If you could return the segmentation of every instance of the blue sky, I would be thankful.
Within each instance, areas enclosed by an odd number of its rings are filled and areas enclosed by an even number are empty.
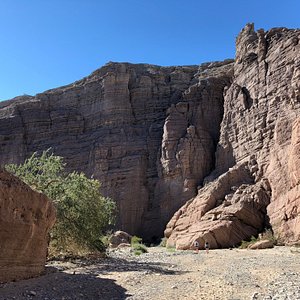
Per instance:
[[[277,27],[300,28],[300,0],[269,0],[235,1],[213,0],[207,1],[197,0],[147,0],[41,0],[0,0],[0,101],[24,94],[33,95],[48,89],[67,84],[86,76],[109,61],[156,64],[161,65],[188,65],[234,57],[235,38],[244,25],[249,22],[255,22],[255,29]]]

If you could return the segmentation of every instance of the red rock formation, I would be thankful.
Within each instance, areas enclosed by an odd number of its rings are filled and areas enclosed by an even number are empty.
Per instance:
[[[298,121],[292,129],[292,125],[300,112],[299,76],[300,60],[299,30],[291,30],[284,28],[276,28],[266,32],[262,30],[255,32],[252,24],[248,24],[241,32],[236,41],[236,57],[232,84],[224,90],[224,115],[221,126],[221,132],[216,155],[216,167],[210,176],[206,178],[205,182],[214,181],[198,191],[198,195],[179,210],[173,217],[167,226],[165,233],[169,239],[168,244],[185,249],[190,247],[195,239],[201,242],[208,240],[213,247],[227,247],[235,244],[263,230],[265,226],[271,225],[275,234],[283,242],[287,243],[299,241],[300,226],[297,208],[299,204],[297,160],[299,156],[298,145]],[[246,163],[253,182],[246,187],[247,195],[237,193],[244,185],[243,181],[247,176],[241,174],[239,184],[234,183],[238,191],[232,192],[232,181],[221,179],[228,176],[234,170],[238,170]]]
[[[292,133],[291,140],[287,141],[278,140],[279,136],[278,134],[277,137],[274,149],[271,154],[270,160],[270,164],[268,168],[268,173],[273,193],[274,193],[273,200],[268,207],[268,214],[270,217],[270,221],[280,242],[292,244],[300,242],[300,216],[299,212],[300,204],[300,189],[299,185],[300,181],[300,175],[299,171],[300,165],[300,119],[297,118],[292,127]]]
[[[48,242],[49,238],[48,234],[55,221],[55,210],[52,204],[47,197],[40,193],[34,191],[17,178],[5,171],[1,170],[0,173],[0,242],[0,282],[3,282],[28,278],[37,276],[44,270],[47,252]]]
[[[25,96],[0,104],[0,163],[21,162],[34,151],[52,148],[56,154],[65,157],[68,167],[92,175],[101,181],[103,192],[117,201],[119,210],[118,229],[148,238],[160,236],[166,223],[171,219],[166,231],[170,243],[185,249],[196,239],[203,243],[206,238],[213,247],[228,247],[272,225],[275,234],[284,242],[293,243],[299,239],[298,203],[297,132],[294,122],[299,118],[300,104],[299,30],[280,28],[255,31],[253,24],[248,24],[236,38],[236,57],[234,63],[230,61],[183,67],[161,67],[142,64],[110,63],[74,84],[45,92],[34,97]]]
[[[213,167],[213,157],[219,134],[219,128],[223,111],[223,87],[228,83],[228,73],[232,65],[230,61],[202,65],[198,72],[198,66],[174,67],[161,67],[149,65],[135,65],[124,63],[109,63],[86,78],[71,85],[48,91],[33,97],[21,97],[0,104],[0,138],[2,145],[0,149],[0,163],[21,162],[33,152],[52,148],[55,153],[64,157],[70,170],[84,171],[88,176],[92,175],[101,181],[103,193],[117,200],[119,215],[117,227],[127,232],[145,237],[161,236],[166,223],[172,215],[190,196],[195,195],[197,186]],[[178,150],[170,149],[168,154],[173,160],[168,162],[160,155],[160,147],[171,147],[171,143],[179,146]],[[172,104],[182,119],[179,127],[173,122],[175,114],[170,112]],[[204,72],[208,76],[219,73],[220,79],[202,80]],[[168,201],[171,173],[173,174],[171,188],[172,200]],[[213,126],[207,124],[210,119],[215,120]],[[208,161],[200,159],[203,153]],[[174,137],[171,137],[170,129],[174,131]],[[179,170],[175,175],[173,167]],[[176,155],[180,161],[176,163]],[[191,154],[197,149],[197,154]]]
[[[165,223],[169,220],[174,212],[189,199],[197,194],[197,188],[203,181],[203,179],[213,170],[215,146],[218,142],[221,121],[223,112],[223,99],[222,95],[224,87],[229,84],[231,64],[211,64],[209,69],[206,69],[206,79],[202,79],[200,71],[197,75],[199,81],[187,90],[183,96],[183,101],[171,106],[167,112],[162,140],[161,154],[158,161],[159,171],[159,179],[155,189],[155,199],[158,203],[161,220]],[[215,71],[218,71],[218,78],[209,76],[215,76]]]
[[[268,240],[262,240],[258,241],[248,247],[248,248],[252,250],[261,249],[265,249],[272,248],[274,247],[274,243],[272,241]]]

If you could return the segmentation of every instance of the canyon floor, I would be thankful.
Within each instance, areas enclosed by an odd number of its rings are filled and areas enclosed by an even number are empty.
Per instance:
[[[227,249],[219,250],[210,250],[207,255],[203,250],[196,254],[192,251],[177,251],[160,247],[152,247],[147,254],[136,256],[128,249],[122,249],[110,252],[108,258],[83,260],[61,261],[51,261],[47,266],[46,274],[40,277],[27,280],[0,285],[0,299],[41,299],[45,300],[90,299],[116,300],[121,299],[157,299],[235,299],[300,299],[300,255],[296,248],[284,247],[276,247],[272,249],[258,250]]]

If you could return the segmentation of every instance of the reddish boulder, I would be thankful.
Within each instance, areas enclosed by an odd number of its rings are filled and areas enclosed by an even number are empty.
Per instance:
[[[200,248],[204,248],[205,241],[209,242],[211,248],[231,247],[239,243],[240,241],[257,234],[264,228],[265,222],[266,208],[270,200],[270,194],[269,187],[265,179],[258,184],[253,184],[253,180],[248,165],[244,164],[231,169],[216,180],[200,190],[197,197],[190,201],[177,212],[168,224],[164,234],[168,237],[167,246],[174,246],[178,249],[190,249],[194,240],[200,241]]]
[[[49,236],[49,231],[54,224],[55,220],[55,210],[51,201],[44,195],[33,190],[19,179],[4,170],[0,170],[0,271],[0,282],[4,282],[29,278],[37,276],[43,272],[45,266]]]
[[[274,247],[274,243],[272,241],[268,240],[261,240],[259,241],[258,241],[248,247],[248,248],[252,250],[261,249],[273,248]]]

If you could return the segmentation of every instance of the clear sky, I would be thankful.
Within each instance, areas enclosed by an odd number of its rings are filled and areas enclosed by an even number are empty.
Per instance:
[[[188,65],[234,57],[235,38],[244,25],[249,22],[255,22],[255,29],[277,27],[300,28],[300,0],[206,0],[62,0],[0,0],[0,101],[19,95],[28,94],[32,95],[45,90],[67,84],[86,76],[109,61],[156,64],[161,65]]]

